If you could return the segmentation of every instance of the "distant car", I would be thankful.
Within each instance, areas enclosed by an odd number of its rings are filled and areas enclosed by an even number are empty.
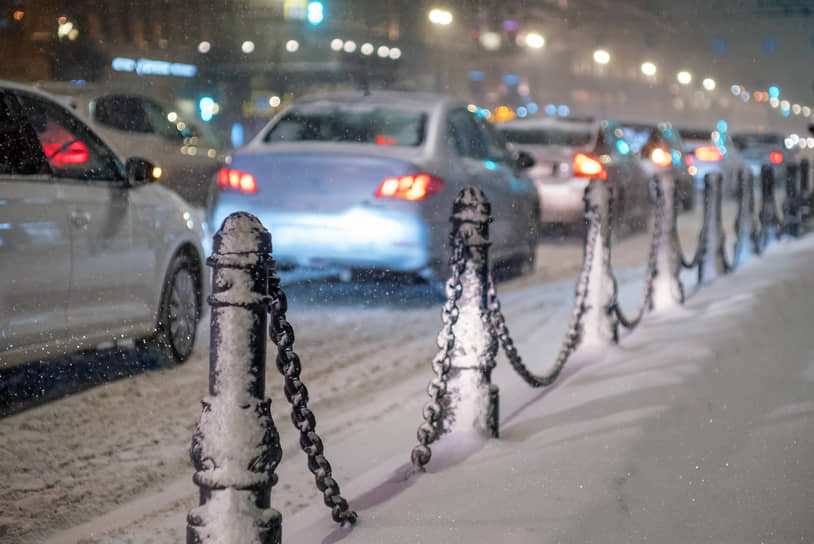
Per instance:
[[[532,154],[537,164],[528,172],[538,190],[541,203],[541,220],[544,225],[563,224],[581,229],[584,225],[584,191],[591,177],[604,176],[614,185],[617,222],[624,225],[639,228],[646,226],[650,208],[648,177],[637,158],[631,153],[629,144],[623,139],[620,127],[611,121],[595,121],[590,119],[546,118],[508,121],[498,125],[507,140]]]
[[[700,190],[704,188],[704,176],[710,172],[720,172],[724,178],[724,190],[727,195],[734,195],[737,187],[738,171],[751,166],[745,161],[736,145],[726,145],[726,141],[722,143],[720,134],[713,129],[689,128],[681,128],[679,132],[688,151],[696,188]],[[752,169],[754,175],[759,176],[760,168]]]
[[[677,201],[682,210],[690,210],[694,208],[696,200],[696,193],[693,175],[687,156],[687,152],[678,131],[670,123],[662,122],[653,124],[633,122],[619,122],[623,137],[631,147],[631,152],[639,157],[649,178],[661,171],[666,169],[672,173],[675,180]]]
[[[275,258],[283,269],[297,267],[339,270],[341,276],[352,277],[353,272],[388,271],[420,276],[438,285],[447,278],[449,218],[453,200],[462,188],[472,185],[482,189],[491,202],[494,221],[490,226],[491,256],[498,261],[533,263],[538,239],[538,202],[535,189],[525,172],[531,157],[512,153],[500,133],[478,115],[467,110],[467,104],[445,96],[419,93],[377,92],[370,94],[335,94],[301,99],[277,115],[248,145],[235,152],[228,168],[219,173],[219,198],[214,212],[216,228],[233,211],[244,210],[257,215],[271,231]]]
[[[775,179],[779,181],[784,179],[785,164],[796,160],[793,150],[786,148],[784,135],[774,133],[739,133],[732,136],[733,144],[755,176],[759,179],[761,169],[764,164],[772,166],[775,175]]]
[[[0,81],[0,305],[0,368],[57,356],[128,338],[138,340],[138,346],[150,346],[177,363],[190,356],[202,307],[201,294],[204,286],[203,231],[199,215],[175,193],[153,182],[159,170],[143,158],[130,158],[124,164],[103,140],[67,108],[53,98],[30,87]]]
[[[211,135],[192,124],[181,120],[178,113],[172,111],[157,99],[129,91],[119,90],[108,90],[86,84],[81,86],[52,83],[41,85],[45,90],[64,97],[65,101],[98,133],[107,139],[115,150],[137,153],[162,169],[162,175],[158,182],[175,191],[189,203],[202,208],[210,208],[216,189],[213,180],[216,173],[224,164],[225,152]]]

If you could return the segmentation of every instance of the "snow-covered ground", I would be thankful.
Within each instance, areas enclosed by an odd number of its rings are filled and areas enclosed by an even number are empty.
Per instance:
[[[290,289],[290,320],[295,326],[305,381],[336,479],[361,518],[353,531],[337,530],[322,502],[298,446],[279,379],[270,360],[267,388],[284,452],[271,504],[282,512],[286,542],[492,542],[500,538],[514,542],[626,542],[645,539],[658,542],[812,542],[814,535],[814,340],[808,332],[814,293],[814,238],[776,246],[764,257],[692,294],[686,306],[651,316],[618,346],[580,350],[556,384],[542,392],[524,385],[501,356],[492,380],[501,388],[501,439],[457,445],[449,438],[437,443],[427,473],[403,480],[420,417],[440,320],[437,305],[429,305],[400,287],[390,293],[318,283],[316,292],[298,286]],[[207,331],[203,326],[194,357],[185,365],[110,383],[0,420],[0,542],[173,543],[184,541],[185,513],[198,502],[187,451],[207,386]],[[508,324],[527,363],[540,370],[551,364],[566,328],[582,250],[574,243],[542,244],[535,274],[498,285]],[[648,236],[638,235],[619,241],[613,256],[625,308],[634,308],[639,298]],[[694,249],[697,214],[679,219],[684,247]],[[358,295],[375,297],[360,304]]]

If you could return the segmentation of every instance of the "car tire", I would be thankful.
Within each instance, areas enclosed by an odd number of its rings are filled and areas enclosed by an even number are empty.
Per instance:
[[[174,257],[166,274],[159,307],[155,334],[137,344],[137,348],[152,362],[160,366],[174,366],[186,361],[193,351],[197,327],[201,313],[200,295],[201,291],[200,269],[190,256],[182,253]]]

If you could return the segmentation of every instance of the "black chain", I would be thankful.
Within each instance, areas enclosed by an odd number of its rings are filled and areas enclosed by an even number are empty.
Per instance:
[[[349,509],[348,502],[340,494],[339,486],[332,476],[331,466],[325,456],[322,440],[316,432],[316,418],[307,405],[309,397],[307,388],[300,379],[301,366],[300,359],[293,349],[295,338],[293,328],[286,319],[287,303],[286,296],[279,284],[280,280],[273,268],[273,260],[268,272],[270,307],[270,317],[269,334],[277,349],[276,365],[284,379],[284,393],[292,408],[291,418],[293,423],[300,433],[300,446],[307,456],[309,469],[315,477],[316,486],[323,495],[325,505],[331,509],[333,520],[343,525],[347,523],[352,524],[357,520],[357,513]]]
[[[665,205],[663,192],[657,182],[653,182],[653,188],[655,199],[653,212],[654,216],[653,233],[650,245],[647,264],[644,290],[641,301],[637,309],[636,315],[633,319],[626,317],[615,297],[611,308],[620,324],[627,329],[632,329],[638,326],[647,310],[652,306],[653,285],[657,272],[657,263],[658,251],[663,231],[664,209]],[[616,291],[617,280],[614,276],[614,294]]]
[[[490,272],[488,280],[488,307],[489,317],[494,327],[501,345],[510,363],[514,369],[527,384],[533,387],[541,387],[549,385],[555,381],[566,363],[579,344],[582,337],[582,319],[587,312],[588,308],[587,304],[588,286],[594,253],[595,245],[600,233],[600,227],[598,213],[595,208],[591,208],[585,213],[589,223],[589,228],[586,235],[584,265],[577,283],[575,301],[569,328],[560,351],[551,369],[545,375],[537,375],[533,373],[525,366],[511,337],[500,304],[492,277]]]
[[[448,375],[451,365],[451,354],[456,341],[453,329],[459,317],[458,302],[463,290],[461,278],[465,266],[463,240],[457,232],[451,238],[451,253],[450,260],[451,276],[446,285],[447,300],[442,309],[442,317],[443,327],[437,338],[438,351],[431,364],[436,375],[429,384],[427,390],[430,399],[425,405],[422,412],[424,420],[416,431],[419,444],[414,447],[411,453],[411,462],[416,470],[421,470],[429,461],[431,457],[430,445],[438,438],[443,414],[442,398],[446,394]]]

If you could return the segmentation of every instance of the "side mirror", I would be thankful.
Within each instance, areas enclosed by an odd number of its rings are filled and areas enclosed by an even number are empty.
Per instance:
[[[536,162],[533,156],[527,152],[520,150],[522,151],[518,151],[516,159],[516,164],[519,169],[527,169],[533,167],[536,163]]]
[[[127,160],[126,165],[127,182],[131,186],[136,186],[155,181],[161,176],[161,168],[153,165],[150,161],[139,157],[132,157]]]

